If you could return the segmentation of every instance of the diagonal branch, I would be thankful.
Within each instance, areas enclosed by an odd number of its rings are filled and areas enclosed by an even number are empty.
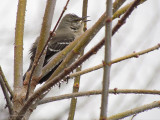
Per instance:
[[[0,84],[4,95],[6,100],[7,106],[9,110],[10,115],[14,114],[13,113],[13,108],[10,97],[9,98],[8,92],[5,85],[4,80],[0,72]]]
[[[109,64],[112,64],[120,62],[131,58],[137,58],[141,55],[143,55],[147,53],[151,52],[155,50],[158,50],[160,47],[160,43],[152,47],[138,52],[134,52],[132,53],[118,58],[110,61]],[[94,71],[99,69],[103,67],[104,65],[105,64],[100,64],[95,66],[81,71],[73,73],[66,77],[66,79],[68,79],[81,75],[86,74],[86,73]]]
[[[52,36],[53,36],[54,33],[60,21],[61,20],[64,13],[67,9],[68,3],[69,5],[70,0],[67,0],[66,5],[65,5],[61,14],[54,28],[51,33],[50,37]],[[45,47],[46,47],[50,39],[49,37],[49,39],[46,44]]]
[[[135,1],[131,2],[130,3],[126,5],[122,8],[116,11],[113,15],[113,19],[118,18],[125,13],[128,8],[130,8],[130,7],[134,2]],[[140,0],[140,3],[137,4],[139,5],[147,1],[148,0]]]
[[[113,4],[113,13],[115,13],[119,8],[126,0],[115,0]]]
[[[125,23],[127,17],[128,19],[129,16],[132,12],[137,5],[138,7],[138,3],[139,4],[141,0],[135,0],[135,2],[133,2],[131,6],[129,8],[125,13],[122,18],[117,22],[120,23],[116,25],[113,29],[112,34],[114,34],[117,30],[118,29]]]
[[[5,85],[7,89],[10,94],[11,98],[13,98],[14,94],[6,79],[6,78],[2,70],[1,65],[0,68],[0,75],[1,75],[3,80],[4,80]]]
[[[108,119],[106,120],[116,120],[120,119],[133,115],[143,112],[147,110],[149,110],[155,108],[160,107],[160,101],[156,101],[154,102],[153,102],[149,104],[148,104],[138,107],[135,108],[121,113],[108,117]]]

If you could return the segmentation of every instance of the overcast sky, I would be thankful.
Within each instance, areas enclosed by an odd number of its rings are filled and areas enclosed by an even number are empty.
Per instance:
[[[131,53],[135,50],[137,52],[154,46],[159,43],[160,39],[160,0],[148,0],[144,4],[140,5],[127,20],[125,25],[113,36],[112,41],[112,59],[114,59]],[[111,77],[110,88],[112,89],[116,88],[121,89],[154,89],[159,90],[160,66],[160,50],[156,50],[152,52],[139,57],[128,60],[112,65],[111,72]],[[15,28],[18,0],[1,0],[0,9],[0,42],[1,40],[0,49],[0,53],[1,57],[0,62],[3,70],[10,85],[13,87],[13,80],[14,46]],[[44,12],[46,0],[28,0],[27,3],[25,23],[24,42],[24,73],[28,67],[29,63],[29,50],[31,45],[39,34],[41,27],[42,20]],[[155,95],[110,95],[109,102],[109,116],[144,104],[150,103],[154,101],[159,100],[159,97]],[[59,115],[62,119],[66,119],[68,115],[68,107],[70,103],[70,99],[60,101],[43,105],[37,108],[33,113],[30,119],[44,119],[55,118]],[[97,95],[98,96],[93,96],[81,98],[78,99],[78,105],[75,117],[76,120],[83,119],[98,119],[99,117],[100,106],[101,96]],[[97,90],[101,89],[101,83],[103,74],[103,70],[101,69],[82,76],[81,79],[80,91]],[[91,21],[87,23],[89,29],[105,11],[105,0],[89,0],[88,11],[88,15]],[[104,46],[97,54],[93,56],[89,59],[83,64],[83,69],[91,67],[102,63],[104,56],[103,52]],[[71,0],[65,14],[70,13],[74,13],[81,17],[82,9],[82,0]],[[156,119],[160,119],[160,113],[159,109],[155,109],[139,114],[133,119],[136,120]],[[55,86],[48,96],[52,96],[67,93],[71,93],[73,80],[69,80],[71,81],[67,84],[64,83],[60,89]],[[54,14],[52,28],[52,30],[66,2],[66,0],[58,0],[56,5],[56,9]],[[89,44],[84,51],[86,52],[97,43],[104,37],[104,27],[101,30]],[[4,115],[5,111],[3,109],[5,105],[4,97],[0,97],[0,116]],[[115,25],[118,19],[113,21],[113,26]],[[0,96],[2,96],[2,92],[0,89]],[[132,119],[129,117],[124,120]],[[127,2],[133,1],[132,0],[128,0]]]

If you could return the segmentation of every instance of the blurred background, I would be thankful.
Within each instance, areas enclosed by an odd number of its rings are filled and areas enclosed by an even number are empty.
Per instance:
[[[113,37],[112,42],[112,59],[114,59],[131,53],[135,50],[137,52],[151,47],[158,44],[160,40],[160,0],[146,0],[148,1],[139,6],[134,11],[124,25],[120,29]],[[111,70],[111,76],[110,89],[118,88],[119,89],[142,89],[159,90],[160,81],[160,53],[159,49],[149,53],[141,56],[137,58],[133,58],[119,63],[113,64]],[[14,48],[15,28],[18,0],[1,0],[0,9],[0,42],[1,40],[0,49],[0,56],[1,54],[0,64],[9,83],[13,89],[13,74],[14,52]],[[29,66],[29,50],[32,44],[39,35],[45,7],[46,3],[46,0],[28,0],[27,3],[25,23],[24,38],[24,74]],[[121,112],[158,100],[160,100],[158,95],[136,95],[132,94],[122,95],[114,95],[110,94],[109,99],[109,111],[108,109],[109,116]],[[65,120],[68,116],[70,101],[70,99],[67,99],[38,106],[31,116],[30,120],[40,119],[38,120],[48,119]],[[82,97],[78,98],[77,108],[75,116],[75,120],[92,120],[99,119],[100,111],[100,107],[101,97],[99,94],[94,96]],[[103,73],[103,69],[101,69],[81,76],[80,91],[99,90],[101,89]],[[89,29],[105,11],[105,0],[89,0],[88,7],[88,15],[91,21],[87,23]],[[134,120],[158,120],[160,117],[160,110],[156,108],[139,114],[134,117]],[[73,79],[71,79],[68,84],[63,83],[60,88],[57,86],[52,88],[51,92],[46,96],[55,96],[63,94],[72,92]],[[82,69],[92,67],[96,65],[101,64],[104,58],[104,46],[97,54],[93,56],[84,63]],[[82,14],[82,0],[71,0],[66,10],[65,14],[69,13],[73,13],[79,16],[83,15]],[[56,7],[53,19],[52,30],[61,13],[66,2],[66,0],[57,0]],[[8,115],[7,109],[4,109],[6,102],[1,89],[0,91],[0,115],[2,120],[7,119]],[[104,37],[104,26],[85,49],[85,53],[97,43]],[[117,23],[118,19],[113,21],[113,26]],[[130,120],[132,116],[125,118],[125,120]],[[128,0],[124,5],[132,1],[133,0]]]

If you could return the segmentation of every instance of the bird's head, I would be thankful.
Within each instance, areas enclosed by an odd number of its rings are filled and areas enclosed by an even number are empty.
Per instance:
[[[69,31],[70,30],[74,32],[77,32],[82,30],[83,31],[84,22],[90,21],[85,19],[89,16],[81,17],[80,17],[74,14],[66,14],[61,21],[59,25],[58,30],[59,28],[62,29],[66,29],[66,27]]]

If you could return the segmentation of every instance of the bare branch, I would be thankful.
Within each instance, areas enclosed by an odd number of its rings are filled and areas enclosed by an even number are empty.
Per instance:
[[[52,36],[56,29],[64,13],[67,9],[67,7],[69,3],[70,0],[67,0],[66,5],[65,5],[61,14],[52,32],[51,33],[50,38]],[[48,40],[47,43],[49,42]],[[49,40],[50,40],[50,39],[49,38]],[[46,46],[47,46],[47,45],[46,44]]]
[[[118,18],[125,13],[128,9],[134,2],[135,1],[131,2],[130,3],[126,5],[122,8],[116,11],[113,15],[113,19]],[[148,0],[140,0],[140,3],[137,5],[139,5],[147,1]]]
[[[124,60],[126,60],[132,58],[137,58],[141,55],[143,55],[147,53],[151,52],[155,50],[158,50],[160,47],[160,43],[152,47],[138,52],[134,52],[130,54],[126,55],[122,57],[116,58],[118,59],[110,60],[112,61],[107,64],[112,64],[120,62]],[[89,72],[91,72],[99,69],[103,67],[104,65],[105,64],[101,64],[97,65],[93,67],[87,69],[74,73],[70,74],[67,78],[66,76],[66,79],[70,79],[70,78],[85,74]]]
[[[39,104],[39,105],[47,103],[56,101],[66,99],[77,97],[87,97],[91,95],[98,95],[102,93],[102,91],[100,90],[94,90],[92,91],[80,92],[68,94],[61,95],[52,97],[45,98],[37,103]],[[142,95],[140,94],[155,95],[160,95],[160,91],[158,90],[149,90],[133,89],[120,89],[114,88],[116,89],[110,89],[109,92],[111,94],[116,94],[114,95],[123,94],[135,94],[140,95],[138,94]]]
[[[160,48],[160,43],[155,46],[141,51],[136,53],[137,52],[134,52],[131,54],[118,58],[110,62],[112,63],[109,64],[117,63],[123,60],[129,59],[130,58],[134,58],[132,57],[137,58],[141,55],[148,53],[152,51]]]
[[[13,108],[10,98],[8,94],[8,92],[5,85],[4,81],[1,74],[0,75],[0,84],[4,95],[6,100],[7,106],[9,110],[10,115],[14,114],[13,113]]]
[[[26,6],[26,0],[19,0],[18,7],[17,15],[16,24],[15,38],[14,51],[14,92],[17,93],[19,92],[23,84],[22,85],[23,69],[23,40],[24,26]]]
[[[113,4],[113,13],[115,13],[126,0],[115,0]]]
[[[109,117],[107,120],[116,120],[124,118],[129,116],[143,112],[147,110],[154,109],[152,108],[160,107],[160,101],[156,101],[154,102],[153,102],[149,104],[143,105],[144,106],[137,107],[133,109],[126,111],[122,113],[117,114]]]
[[[117,30],[118,29],[120,28],[118,27],[122,27],[120,26],[124,24],[126,20],[132,12],[137,5],[138,7],[138,3],[139,4],[141,0],[135,0],[135,1],[129,8],[125,13],[122,18],[118,21],[118,25],[117,23],[116,25],[113,29],[112,34],[114,34]]]
[[[112,0],[106,0],[106,15],[105,32],[105,49],[104,60],[103,64],[105,64],[104,68],[103,77],[102,90],[101,103],[100,120],[105,120],[107,118],[108,104],[109,89],[110,77],[110,73],[111,65],[106,63],[109,63],[111,60],[111,45],[112,29]]]
[[[14,95],[12,90],[8,83],[4,74],[0,65],[0,74],[2,77],[2,78],[4,81],[6,87],[11,96],[12,99]]]

